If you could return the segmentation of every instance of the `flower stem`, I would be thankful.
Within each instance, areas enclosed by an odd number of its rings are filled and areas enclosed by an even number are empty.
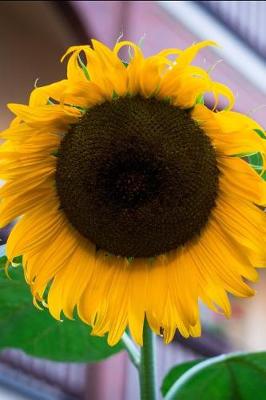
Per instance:
[[[141,349],[141,354],[139,372],[140,388],[141,400],[157,400],[156,370],[156,366],[155,343],[155,336],[150,329],[146,320],[145,321],[143,331],[143,346]]]
[[[124,333],[122,337],[122,341],[128,354],[130,359],[135,367],[138,369],[139,369],[140,363],[140,354],[138,350],[131,339],[127,333]]]

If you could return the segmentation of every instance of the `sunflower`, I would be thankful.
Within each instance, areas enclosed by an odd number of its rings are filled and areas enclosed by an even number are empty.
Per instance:
[[[195,44],[185,50],[167,49],[145,59],[139,46],[128,41],[118,42],[112,50],[96,40],[92,40],[92,47],[86,45],[70,47],[63,58],[68,57],[67,78],[50,85],[35,88],[30,96],[29,105],[9,104],[9,108],[16,116],[8,129],[2,132],[0,178],[6,181],[0,190],[0,227],[16,220],[7,242],[7,257],[10,262],[17,256],[22,255],[24,272],[36,303],[47,305],[53,317],[59,320],[65,316],[71,319],[76,311],[81,319],[92,327],[92,334],[101,336],[108,333],[108,344],[115,345],[128,327],[135,342],[141,345],[145,318],[154,332],[163,336],[166,343],[171,342],[177,329],[184,337],[200,335],[199,299],[214,311],[230,316],[229,293],[242,297],[252,296],[254,292],[246,283],[257,279],[256,267],[265,266],[265,215],[262,210],[266,202],[265,165],[265,135],[263,129],[252,119],[233,111],[234,95],[225,85],[213,81],[206,71],[191,64],[200,49],[216,43],[206,41]],[[211,91],[215,100],[214,110],[204,104],[204,95]],[[124,46],[131,49],[128,63],[120,59],[119,53]],[[225,96],[229,104],[221,111],[216,111],[220,95]],[[255,156],[259,163],[249,162]]]

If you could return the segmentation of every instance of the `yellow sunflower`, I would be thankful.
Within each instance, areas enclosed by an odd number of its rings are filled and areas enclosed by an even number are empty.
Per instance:
[[[0,149],[0,178],[7,182],[0,190],[0,221],[1,227],[17,219],[6,244],[8,261],[22,254],[25,276],[36,302],[45,302],[55,319],[72,318],[75,310],[83,321],[91,326],[94,335],[108,334],[109,345],[117,343],[127,327],[138,344],[142,344],[143,325],[145,318],[153,331],[164,336],[165,342],[170,343],[177,329],[184,337],[200,335],[199,299],[215,311],[230,315],[229,293],[242,297],[250,296],[255,292],[245,282],[257,280],[256,267],[265,266],[265,215],[261,208],[266,204],[265,161],[265,138],[263,129],[250,118],[230,110],[234,102],[233,93],[225,86],[212,80],[207,72],[190,64],[201,48],[215,44],[210,41],[200,42],[184,50],[168,48],[146,59],[137,44],[126,41],[117,43],[113,50],[93,39],[92,46],[76,46],[69,48],[64,57],[68,56],[67,79],[33,90],[28,105],[9,104],[9,108],[16,116],[8,129],[2,132],[1,138],[5,140]],[[212,92],[217,103],[212,111],[203,104],[205,92]],[[124,45],[132,49],[128,63],[120,59],[119,52]],[[221,94],[228,99],[228,107],[220,112],[215,109]],[[254,155],[261,161],[254,166],[248,162]]]

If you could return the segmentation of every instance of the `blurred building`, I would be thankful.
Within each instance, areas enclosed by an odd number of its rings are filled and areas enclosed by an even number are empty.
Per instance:
[[[266,78],[265,69],[266,47],[266,2],[262,1],[67,1],[1,1],[0,6],[0,38],[1,50],[0,73],[0,130],[7,126],[12,117],[5,105],[9,102],[25,103],[37,80],[37,85],[43,85],[64,78],[66,65],[60,65],[59,60],[67,48],[72,45],[89,43],[91,38],[97,38],[112,47],[122,34],[124,39],[142,43],[144,54],[149,55],[167,47],[184,48],[199,40],[209,39],[216,40],[222,47],[204,49],[197,58],[197,63],[207,69],[211,69],[213,78],[231,87],[236,95],[236,109],[251,115],[266,127]],[[48,399],[138,400],[137,377],[125,354],[120,354],[100,364],[88,365],[63,364],[33,359],[18,351],[8,350],[2,354],[0,365],[0,399]],[[177,337],[176,342],[166,347],[158,338],[159,354],[159,373],[161,377],[173,364],[197,357],[216,355],[230,349],[258,350],[266,348],[266,317],[264,312],[266,301],[266,279],[264,273],[257,287],[257,296],[251,300],[233,301],[233,317],[230,322],[203,309],[205,332],[201,339],[185,340]],[[211,96],[207,101],[212,102]]]

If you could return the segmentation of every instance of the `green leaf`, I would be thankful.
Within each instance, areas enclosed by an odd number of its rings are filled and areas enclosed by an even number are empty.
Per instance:
[[[90,327],[79,320],[71,321],[66,319],[62,322],[56,321],[49,313],[47,309],[39,310],[32,304],[32,297],[29,289],[24,280],[22,266],[16,268],[10,267],[9,269],[11,280],[6,276],[2,267],[0,271],[0,349],[9,347],[21,349],[33,356],[46,358],[57,361],[80,362],[92,362],[104,359],[118,352],[123,348],[121,344],[114,347],[108,346],[105,337],[101,338],[90,335]],[[6,259],[4,256],[0,259],[1,267]]]
[[[80,65],[80,67],[81,67],[84,74],[88,81],[89,79],[90,81],[90,76],[88,70],[86,66],[83,62],[79,54],[78,59],[78,61]]]
[[[255,154],[248,155],[247,160],[248,158],[248,162],[254,170],[255,169],[260,174],[263,169],[263,158],[261,154],[262,153],[253,153]]]
[[[204,106],[204,95],[202,94],[198,96],[196,100],[196,104],[203,104]]]
[[[166,97],[162,99],[165,103],[170,104],[171,104],[172,100],[173,99],[169,96],[167,97]]]
[[[58,157],[59,151],[57,148],[56,150],[52,151],[51,154],[52,155],[55,157]]]
[[[112,99],[116,99],[120,97],[119,96],[114,90],[112,94]]]
[[[266,396],[266,352],[259,352],[257,353],[243,353],[224,355],[212,358],[197,364],[182,375],[180,379],[175,382],[167,393],[165,400],[190,400],[194,399],[207,400],[255,400],[265,400]]]
[[[50,97],[47,101],[47,105],[53,105],[56,103],[53,102],[51,98]]]
[[[266,171],[263,171],[265,172],[261,175],[262,179],[266,181]]]
[[[202,359],[196,359],[198,360],[194,360],[183,363],[176,366],[171,369],[164,378],[161,388],[161,392],[163,396],[165,396],[174,383],[187,371],[202,361]]]
[[[254,131],[258,134],[259,134],[260,137],[264,139],[266,139],[266,137],[265,132],[259,129],[254,129]]]

